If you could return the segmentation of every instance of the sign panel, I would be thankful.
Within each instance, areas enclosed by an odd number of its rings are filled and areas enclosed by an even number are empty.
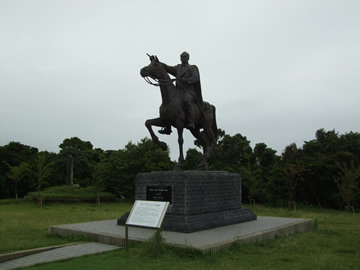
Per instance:
[[[128,225],[141,226],[145,227],[160,228],[169,204],[169,202],[155,201],[146,201],[136,200],[131,211],[126,223]]]
[[[147,186],[146,189],[146,200],[151,201],[168,201],[171,205],[172,201],[172,191],[171,186]]]

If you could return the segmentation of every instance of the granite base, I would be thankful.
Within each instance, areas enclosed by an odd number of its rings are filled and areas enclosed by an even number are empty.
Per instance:
[[[188,233],[254,220],[258,217],[248,209],[242,208],[241,197],[241,179],[239,175],[233,173],[213,171],[183,171],[179,172],[175,171],[168,172],[155,172],[138,174],[135,180],[135,200],[171,201],[162,225],[163,230]],[[125,215],[117,221],[119,225],[123,225],[127,219]]]

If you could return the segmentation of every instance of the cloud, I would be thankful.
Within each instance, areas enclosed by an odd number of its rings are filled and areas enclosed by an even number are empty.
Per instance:
[[[357,13],[360,5],[357,1],[184,1],[180,3],[164,1],[39,1],[1,1],[0,6],[0,118],[1,133],[0,146],[11,141],[19,141],[43,150],[58,151],[58,145],[66,138],[77,136],[103,149],[120,149],[130,141],[136,142],[149,135],[144,125],[146,119],[157,117],[161,99],[159,89],[146,84],[139,74],[139,69],[149,63],[146,53],[155,54],[164,62],[170,65],[179,64],[179,54],[186,49],[190,54],[190,62],[199,66],[204,99],[217,106],[218,126],[230,134],[241,133],[253,143],[263,142],[280,152],[290,143],[295,142],[300,146],[304,140],[313,139],[318,128],[335,129],[339,132],[359,131],[356,117],[360,112],[359,106],[355,102],[359,100],[360,40],[358,33],[360,19]],[[177,158],[177,137],[174,132],[171,137],[162,137],[170,143],[172,158]],[[186,131],[185,140],[185,150],[193,145],[193,138]]]

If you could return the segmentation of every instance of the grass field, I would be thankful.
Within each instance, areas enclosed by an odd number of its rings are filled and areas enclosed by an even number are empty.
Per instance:
[[[77,203],[53,204],[47,204],[40,208],[34,203],[30,203],[25,201],[20,201],[16,203],[7,202],[2,204],[0,200],[0,254],[4,253],[54,245],[68,243],[82,240],[80,239],[64,239],[54,236],[48,236],[48,227],[52,225],[67,224],[110,219],[117,219],[123,214],[131,209],[132,203],[128,202],[103,204],[99,208],[95,204]]]
[[[315,227],[314,231],[257,243],[242,245],[235,244],[232,248],[213,254],[203,255],[191,249],[180,249],[165,247],[159,257],[155,256],[153,249],[153,243],[135,244],[127,252],[123,249],[98,255],[84,257],[32,267],[25,269],[208,269],[305,269],[360,269],[360,214],[349,214],[333,210],[312,208],[300,209],[296,212],[290,211],[284,208],[275,208],[262,206],[250,207],[256,214],[263,216],[270,216],[308,218],[315,220]],[[88,204],[59,204],[47,205],[41,209],[35,205],[23,202],[15,203],[4,203],[0,202],[0,253],[73,242],[80,239],[64,239],[47,235],[47,228],[52,225],[109,219],[115,219],[131,208],[132,203],[112,203],[102,204],[101,208]]]

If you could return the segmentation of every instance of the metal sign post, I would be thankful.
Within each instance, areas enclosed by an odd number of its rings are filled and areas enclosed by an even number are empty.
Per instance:
[[[158,255],[160,250],[160,228],[164,218],[170,202],[156,201],[148,201],[136,200],[133,206],[125,225],[125,246],[126,252],[128,249],[128,226],[136,226],[152,228],[157,228],[156,236],[157,248]]]

